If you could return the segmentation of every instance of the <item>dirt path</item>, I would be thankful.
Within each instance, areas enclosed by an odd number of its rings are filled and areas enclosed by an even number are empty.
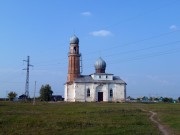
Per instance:
[[[151,116],[149,117],[151,121],[155,123],[158,127],[159,129],[163,134],[164,135],[170,135],[170,134],[165,126],[164,126],[158,122],[155,118],[155,116],[158,114],[152,111],[148,111],[151,113]]]

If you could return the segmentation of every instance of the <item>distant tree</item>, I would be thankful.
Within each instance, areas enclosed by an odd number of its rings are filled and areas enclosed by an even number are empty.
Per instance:
[[[173,98],[169,98],[169,102],[172,103],[173,103]]]
[[[159,101],[159,98],[155,97],[157,98],[154,98],[155,101]]]
[[[180,101],[180,96],[178,99],[179,103]]]
[[[48,84],[44,85],[46,86],[42,85],[40,91],[40,99],[43,101],[50,101],[52,96],[53,91],[51,90],[51,86]]]
[[[140,102],[141,99],[139,98],[135,99],[138,101],[136,102]]]
[[[163,97],[163,102],[169,102],[169,103],[174,101],[172,100],[174,99],[165,97],[164,99]]]
[[[14,101],[12,100],[18,95],[14,92],[12,91],[8,93],[8,97],[10,101]]]
[[[152,101],[155,99],[153,97],[149,97],[149,100]]]

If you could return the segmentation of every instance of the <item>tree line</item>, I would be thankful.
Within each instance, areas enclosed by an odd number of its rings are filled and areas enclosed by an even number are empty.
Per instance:
[[[44,85],[42,85],[39,91],[40,95],[39,97],[40,101],[51,101],[52,97],[53,91],[50,85],[48,84]],[[12,101],[17,97],[17,93],[13,91],[10,91],[8,94],[8,98],[11,102]]]
[[[40,95],[39,97],[38,97],[40,101],[51,101],[52,99],[53,90],[52,89],[50,85],[48,84],[44,85],[42,85],[39,91]],[[8,98],[11,102],[12,101],[16,98],[17,94],[17,93],[12,91],[8,93]],[[173,102],[173,98],[170,98],[166,97],[162,99],[162,102],[170,103]],[[156,98],[154,99],[150,99],[152,98],[151,96],[148,100],[152,101],[150,100],[156,100]],[[179,103],[180,101],[180,96],[178,99]],[[130,95],[129,97],[126,97],[130,99],[131,99]],[[138,97],[137,100],[140,100]]]

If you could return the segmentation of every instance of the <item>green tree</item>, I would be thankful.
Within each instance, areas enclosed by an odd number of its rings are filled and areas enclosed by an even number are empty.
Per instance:
[[[167,102],[170,103],[174,101],[172,100],[174,99],[165,97],[164,99],[163,97],[163,102]]]
[[[14,101],[12,100],[18,95],[14,92],[12,91],[8,93],[8,97],[10,101]]]
[[[40,99],[43,101],[50,101],[52,96],[53,91],[51,90],[51,86],[48,84],[44,85],[46,86],[42,85],[40,91]]]
[[[154,101],[154,98],[153,97],[149,97],[150,102],[151,101]]]
[[[179,103],[180,101],[180,96],[178,99]]]

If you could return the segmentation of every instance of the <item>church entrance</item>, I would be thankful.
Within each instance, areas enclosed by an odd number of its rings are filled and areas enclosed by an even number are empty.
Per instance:
[[[98,92],[98,102],[103,101],[103,92]]]

